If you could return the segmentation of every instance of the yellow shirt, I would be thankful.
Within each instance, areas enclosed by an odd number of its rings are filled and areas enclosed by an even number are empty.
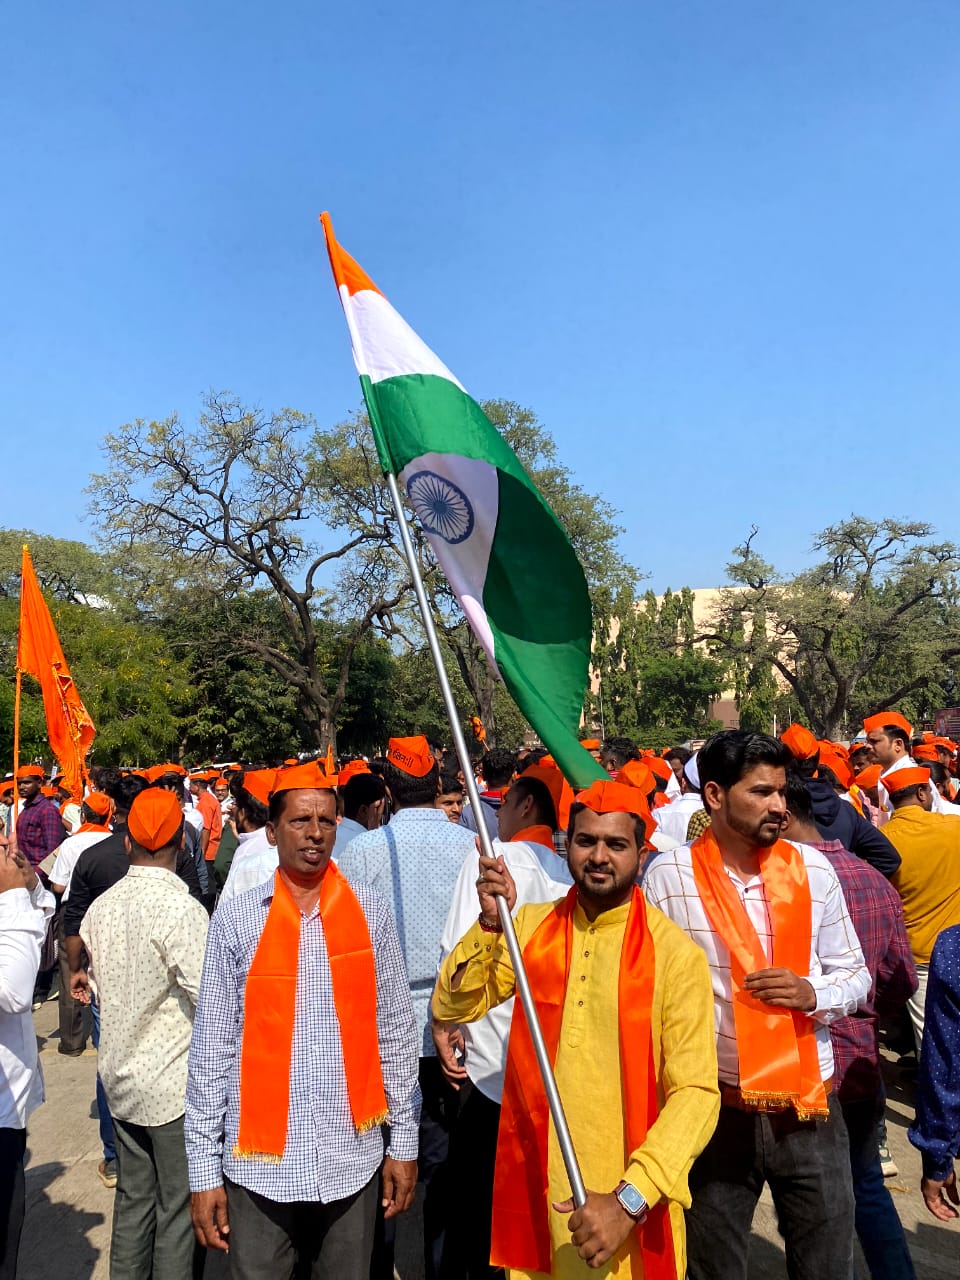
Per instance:
[[[682,1208],[691,1204],[687,1180],[690,1164],[712,1135],[719,1110],[712,988],[706,959],[701,949],[657,909],[647,906],[647,918],[655,948],[656,966],[651,1014],[652,1048],[660,1113],[641,1146],[626,1156],[618,1029],[618,982],[621,950],[629,908],[629,903],[588,920],[579,905],[574,912],[571,962],[554,1073],[587,1190],[611,1192],[622,1178],[636,1186],[650,1206],[668,1198],[678,1276],[687,1274]],[[433,998],[434,1017],[449,1022],[471,1022],[515,993],[514,971],[503,938],[482,930],[475,924],[444,961]],[[552,1202],[568,1199],[570,1190],[552,1120],[549,1131],[548,1165],[553,1277],[583,1280],[586,1274],[637,1280],[644,1274],[634,1233],[605,1267],[589,1272],[569,1237],[568,1216],[554,1212]],[[521,906],[514,921],[522,949],[554,904]],[[466,962],[458,990],[450,988],[455,971]],[[534,1280],[534,1273],[511,1271],[511,1278]]]
[[[901,856],[901,867],[890,880],[902,898],[906,928],[915,962],[929,965],[932,950],[937,937],[942,930],[960,922],[960,817],[929,812],[917,805],[907,805],[895,811],[882,830]]]

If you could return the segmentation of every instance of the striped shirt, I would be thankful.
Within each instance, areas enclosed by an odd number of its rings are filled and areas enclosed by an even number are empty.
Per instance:
[[[340,1026],[334,1004],[331,972],[318,907],[301,919],[286,1147],[279,1163],[237,1158],[233,1153],[239,1129],[240,1091],[239,1076],[246,980],[273,898],[273,880],[221,905],[210,923],[188,1067],[185,1132],[191,1192],[219,1187],[225,1178],[275,1202],[337,1201],[356,1193],[370,1180],[383,1158],[383,1137],[379,1127],[358,1134],[352,1121],[346,1085]],[[420,1101],[415,1023],[396,930],[387,905],[377,892],[359,884],[353,888],[367,921],[376,964],[378,1037],[390,1128],[389,1155],[401,1161],[417,1158]]]
[[[818,1003],[810,1016],[814,1021],[822,1079],[832,1079],[834,1068],[829,1023],[853,1012],[866,997],[872,984],[836,873],[825,856],[807,845],[797,845],[806,866],[812,908],[810,965],[808,973],[799,975],[811,982]],[[729,949],[713,929],[698,894],[694,878],[690,845],[659,854],[646,871],[643,886],[646,899],[670,917],[704,950],[710,966],[713,985],[719,1076],[723,1082],[735,1085],[740,1082],[733,1007]],[[727,872],[753,924],[768,964],[772,963],[772,923],[763,882],[758,874],[745,883],[728,870]]]
[[[475,835],[450,821],[442,809],[420,806],[401,809],[386,826],[358,835],[338,853],[338,867],[354,887],[368,883],[384,896],[394,915],[409,982],[417,1028],[420,1056],[437,1056],[431,1032],[430,1004],[441,952],[441,939],[455,887],[465,857],[475,852]]]

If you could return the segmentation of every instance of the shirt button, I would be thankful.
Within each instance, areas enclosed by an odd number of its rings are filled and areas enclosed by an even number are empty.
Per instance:
[[[583,1007],[584,1003],[584,1001],[579,999],[578,1003],[578,1007]]]
[[[590,951],[589,950],[585,950],[583,954],[584,954],[584,957],[589,957],[590,953]]]
[[[581,981],[585,981],[586,979],[586,975],[584,974],[582,974],[580,978]]]
[[[596,932],[595,928],[592,927],[588,930],[591,935],[595,933]]]

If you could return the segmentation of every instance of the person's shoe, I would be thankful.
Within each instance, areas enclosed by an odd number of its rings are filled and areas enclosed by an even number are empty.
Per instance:
[[[885,1178],[897,1177],[900,1174],[898,1168],[892,1157],[888,1147],[884,1145],[879,1148],[879,1153],[882,1173]]]
[[[108,1161],[101,1161],[97,1170],[98,1176],[105,1187],[109,1189],[115,1189],[118,1181],[118,1171],[116,1159]]]

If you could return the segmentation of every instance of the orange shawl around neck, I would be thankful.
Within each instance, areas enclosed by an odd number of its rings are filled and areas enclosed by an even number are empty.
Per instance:
[[[549,1108],[521,1000],[516,1000],[512,1021],[496,1160],[491,1252],[491,1265],[550,1273],[552,1269],[548,1211],[548,1152]],[[625,1137],[624,1165],[632,1151],[641,1145],[658,1115],[657,1085],[650,1024],[655,970],[655,954],[642,893],[634,887],[622,945],[618,989],[619,1037]],[[578,901],[575,885],[545,918],[524,948],[524,960],[551,1064],[556,1062],[572,947],[573,915]],[[659,1202],[635,1234],[647,1280],[674,1280],[677,1276],[667,1201]]]
[[[814,1022],[806,1013],[764,1003],[742,988],[745,975],[770,967],[785,968],[804,978],[810,973],[812,906],[806,868],[800,851],[783,839],[759,853],[759,866],[773,927],[772,962],[767,961],[755,928],[724,865],[712,827],[693,843],[691,853],[696,886],[710,924],[729,950],[741,1096],[760,1110],[792,1106],[800,1120],[828,1115],[828,1104],[820,1070]]]
[[[246,979],[240,1071],[240,1116],[235,1156],[279,1163],[286,1144],[301,921],[301,914],[279,870],[275,874],[272,903]],[[339,1026],[351,1114],[357,1133],[382,1124],[388,1114],[383,1084],[376,1017],[377,1005],[375,962],[366,917],[349,884],[331,860],[324,873],[319,900],[319,911],[332,979],[334,1006]]]
[[[539,825],[535,824],[519,831],[511,838],[511,842],[527,842],[539,844],[554,849],[554,832],[547,824]]]

